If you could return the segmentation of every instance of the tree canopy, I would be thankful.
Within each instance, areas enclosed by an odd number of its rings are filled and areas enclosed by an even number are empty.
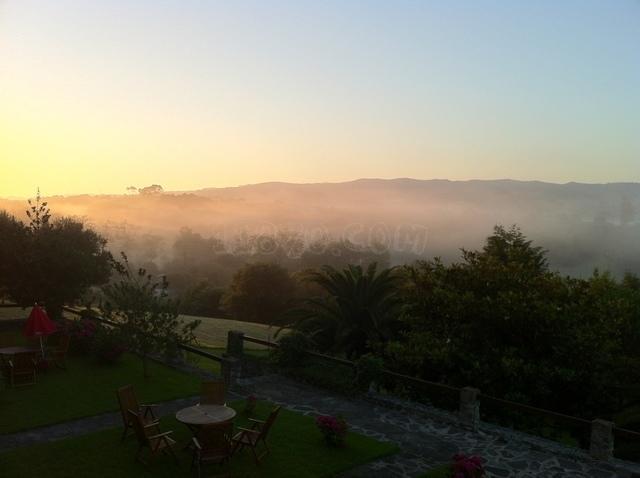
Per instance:
[[[103,284],[111,277],[112,257],[106,248],[106,240],[93,230],[78,220],[66,217],[51,219],[46,202],[41,202],[39,196],[27,212],[29,223],[25,224],[4,212],[0,212],[0,289],[7,296],[22,306],[29,306],[36,302],[44,303],[51,317],[60,317],[63,304],[77,300],[92,286]]]

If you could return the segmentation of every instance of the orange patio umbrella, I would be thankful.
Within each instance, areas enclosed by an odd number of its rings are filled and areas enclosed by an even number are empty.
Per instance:
[[[43,356],[44,358],[44,349],[42,337],[50,335],[56,331],[56,325],[48,316],[44,309],[43,309],[36,303],[32,309],[25,326],[24,332],[27,337],[39,337],[41,350]]]

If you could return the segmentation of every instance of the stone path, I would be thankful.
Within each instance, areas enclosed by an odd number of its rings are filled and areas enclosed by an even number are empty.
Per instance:
[[[101,430],[122,426],[122,420],[120,412],[111,412],[98,415],[74,420],[52,425],[30,429],[26,431],[9,434],[0,435],[0,452],[13,448],[58,440]],[[160,403],[157,412],[161,416],[172,414],[181,409],[197,403],[198,397],[191,397]]]
[[[258,398],[269,400],[306,415],[331,414],[341,414],[347,418],[352,430],[378,439],[398,443],[401,452],[357,468],[343,475],[346,478],[415,477],[439,464],[448,463],[455,452],[481,455],[488,460],[488,477],[541,478],[599,478],[632,477],[632,472],[640,473],[640,466],[617,460],[607,463],[595,461],[581,450],[563,446],[557,443],[496,426],[483,423],[477,434],[458,427],[455,415],[432,407],[413,404],[413,411],[407,411],[406,402],[394,404],[386,399],[385,406],[362,399],[348,399],[292,381],[278,375],[268,375],[238,380],[238,384],[247,392],[255,393]]]

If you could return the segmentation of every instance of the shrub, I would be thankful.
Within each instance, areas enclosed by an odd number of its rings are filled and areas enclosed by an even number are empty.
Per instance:
[[[72,352],[81,355],[86,355],[92,352],[93,346],[93,342],[98,326],[97,322],[95,320],[87,319],[82,319],[73,321],[69,320],[65,322],[62,328],[62,333],[67,334],[71,337],[70,346]]]
[[[380,383],[384,363],[382,359],[371,354],[364,354],[356,361],[355,374],[355,379],[358,390],[363,391],[367,390],[372,382]]]
[[[345,419],[340,416],[318,416],[316,419],[316,425],[320,431],[324,438],[326,443],[330,446],[334,446],[339,447],[343,446],[348,429],[348,425]]]
[[[245,407],[244,411],[246,415],[252,415],[255,410],[257,403],[257,399],[255,395],[249,395],[246,399]]]
[[[299,332],[292,332],[282,337],[278,342],[279,347],[272,352],[275,362],[280,366],[285,368],[294,367],[298,367],[305,363],[308,359],[307,353],[312,347],[312,341],[306,336]]]
[[[482,478],[486,476],[483,464],[484,460],[478,456],[468,456],[464,454],[457,454],[453,456],[452,473],[452,478]]]
[[[100,361],[107,363],[116,363],[122,354],[126,351],[126,347],[123,345],[122,338],[119,331],[102,326],[96,328],[96,332],[93,339],[93,352]]]

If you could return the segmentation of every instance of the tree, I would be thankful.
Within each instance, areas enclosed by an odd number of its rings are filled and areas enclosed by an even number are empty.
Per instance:
[[[223,298],[224,307],[238,320],[265,323],[271,325],[277,324],[281,318],[282,313],[289,307],[296,293],[296,285],[286,269],[276,264],[264,263],[256,263],[252,264],[245,264],[234,276],[228,291]]]
[[[148,362],[149,358],[157,355],[172,356],[177,352],[179,344],[193,342],[195,338],[194,332],[201,321],[184,321],[179,318],[177,301],[170,300],[167,293],[168,283],[164,277],[158,282],[142,268],[135,273],[132,272],[126,257],[123,253],[124,264],[119,265],[120,280],[104,287],[105,301],[102,308],[106,317],[121,324],[118,330],[125,344],[140,357],[145,378],[149,377]]]
[[[289,315],[294,321],[292,326],[312,338],[320,350],[338,353],[344,353],[349,357],[358,357],[373,350],[381,350],[386,342],[394,336],[398,325],[399,305],[397,292],[398,278],[392,269],[377,270],[377,263],[372,263],[365,269],[358,265],[350,265],[341,271],[326,265],[318,272],[309,272],[307,279],[321,287],[325,291],[325,296],[305,299],[301,305],[289,311]]]
[[[46,202],[41,202],[39,194],[34,203],[29,201],[30,209],[26,212],[30,220],[28,227],[5,213],[0,214],[0,263],[0,287],[8,297],[22,306],[29,306],[36,302],[43,302],[52,318],[60,318],[63,305],[79,299],[91,286],[104,284],[110,277],[113,260],[111,255],[106,249],[106,240],[100,235],[77,220],[63,217],[52,220]]]
[[[138,188],[138,193],[141,195],[158,195],[163,193],[163,189],[162,185],[154,184],[149,186],[141,188]]]
[[[4,211],[0,211],[0,296],[6,295],[11,296],[11,291],[20,288],[20,283],[24,282],[21,270],[23,259],[28,250],[28,232],[26,226],[11,215]]]

